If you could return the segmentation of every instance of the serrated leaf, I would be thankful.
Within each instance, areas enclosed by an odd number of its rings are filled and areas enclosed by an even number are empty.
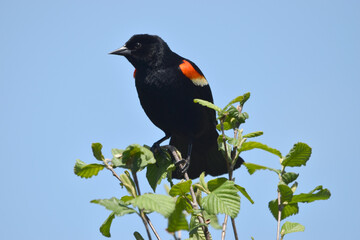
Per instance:
[[[144,240],[144,239],[139,232],[135,231],[133,234],[136,240]]]
[[[257,137],[263,135],[263,132],[261,131],[256,131],[258,132],[254,132],[243,135],[243,138],[252,138]]]
[[[299,174],[292,172],[287,172],[282,175],[282,179],[286,185],[287,184],[288,184],[294,181],[298,178]]]
[[[290,216],[298,213],[299,211],[298,204],[296,203],[292,203],[290,204],[285,204],[283,208],[281,216],[281,220],[282,220]],[[278,218],[278,199],[276,199],[271,201],[270,200],[268,207],[277,222]]]
[[[278,187],[279,190],[281,195],[281,201],[282,203],[286,202],[290,202],[293,196],[293,193],[291,189],[288,185],[284,184],[279,184]]]
[[[271,168],[264,166],[256,164],[244,162],[243,164],[247,169],[250,175],[252,175],[255,171],[260,170],[269,170],[275,172],[277,174],[279,174],[281,171],[280,170]]]
[[[299,202],[308,203],[319,200],[326,200],[330,198],[331,194],[329,190],[327,189],[323,189],[322,186],[319,186],[309,193],[302,193],[298,195],[294,195],[292,199],[291,203],[295,203]],[[314,193],[315,192],[317,193]]]
[[[190,225],[189,236],[191,240],[206,240],[205,234],[204,233],[202,229],[202,226],[206,226],[206,224],[200,224],[198,218],[194,215],[192,215],[190,219]],[[210,238],[211,240],[211,235]]]
[[[114,167],[120,167],[124,168],[129,169],[134,172],[141,170],[147,166],[147,165],[156,163],[156,161],[151,151],[145,147],[141,146],[137,144],[131,144],[123,151],[121,157],[119,158],[114,157],[112,160]]]
[[[240,208],[240,196],[237,194],[238,190],[234,185],[234,182],[228,180],[224,178],[219,178],[208,181],[208,187],[211,192],[207,196],[202,199],[202,207],[210,214],[216,214],[223,213],[235,218],[239,212]]]
[[[101,226],[100,229],[99,229],[103,236],[107,237],[111,237],[110,230],[111,225],[114,218],[115,218],[115,214],[113,213],[112,212],[109,216],[104,222]]]
[[[175,202],[173,198],[169,196],[156,194],[144,194],[137,197],[130,201],[128,202],[130,203],[134,206],[138,207],[140,209],[144,209],[157,212],[164,216],[164,217],[168,218],[175,209]]]
[[[194,103],[198,103],[203,106],[210,108],[218,112],[222,111],[220,110],[222,109],[212,103],[208,101],[200,99],[194,99]]]
[[[238,186],[240,185],[235,184],[235,185],[237,188],[242,194],[244,196],[253,204],[254,204],[254,202],[249,195],[244,187]]]
[[[113,198],[107,199],[96,199],[91,201],[91,203],[95,203],[103,206],[107,209],[111,211],[118,216],[122,216],[128,214],[136,213],[136,210],[128,206],[129,205],[120,200],[114,197]]]
[[[157,185],[159,185],[163,179],[167,177],[168,173],[172,172],[176,168],[172,161],[170,156],[167,151],[159,151],[161,152],[155,154],[156,162],[156,164],[152,164],[147,166],[146,177],[148,181],[148,182],[153,190],[155,192]]]
[[[305,229],[306,228],[302,225],[298,223],[295,223],[289,222],[288,221],[284,223],[281,228],[281,232],[280,233],[282,238],[287,234],[295,232],[299,232],[302,231],[302,233]]]
[[[291,187],[292,192],[294,193],[296,190],[298,186],[298,183],[296,182],[294,182]]]
[[[84,162],[78,159],[77,158],[74,168],[74,173],[82,178],[90,178],[93,176],[94,176],[98,175],[99,171],[103,170],[105,166],[101,164],[87,164]]]
[[[190,187],[192,183],[192,181],[190,180],[187,181],[178,183],[172,186],[169,192],[169,195],[173,197],[180,195],[181,196],[185,196],[189,191],[190,193]]]
[[[289,152],[281,163],[284,166],[295,167],[299,167],[303,165],[305,166],[311,155],[312,149],[307,144],[299,142],[299,143],[294,144],[293,148]]]
[[[93,154],[96,159],[100,161],[103,161],[104,160],[104,156],[103,156],[101,151],[102,149],[102,144],[100,143],[92,143],[92,148]]]
[[[257,148],[257,149],[261,149],[265,151],[269,152],[281,158],[282,158],[281,152],[278,150],[270,147],[264,144],[257,142],[252,141],[248,141],[248,142],[243,143],[239,151],[242,152],[242,151],[246,151],[251,150]]]

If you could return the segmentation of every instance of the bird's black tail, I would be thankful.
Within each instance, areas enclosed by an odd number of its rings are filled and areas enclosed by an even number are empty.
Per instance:
[[[218,149],[217,140],[218,134],[215,129],[210,133],[208,133],[200,139],[196,139],[193,144],[192,149],[189,168],[187,172],[189,176],[189,178],[194,179],[198,177],[203,172],[204,172],[213,176],[217,176],[228,172],[226,160],[222,154]],[[175,146],[181,153],[183,158],[187,158],[188,140],[182,137],[176,136],[172,136],[169,144]],[[181,179],[184,177],[177,171],[173,171],[173,178]],[[244,161],[240,156],[236,164],[234,169],[239,168]]]

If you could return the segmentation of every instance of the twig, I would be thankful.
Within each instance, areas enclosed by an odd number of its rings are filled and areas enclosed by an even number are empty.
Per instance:
[[[279,189],[278,192],[278,213],[277,228],[277,240],[279,240],[280,232],[280,225],[281,219],[282,209],[283,207],[281,203],[281,195]]]
[[[150,232],[149,232],[147,224],[150,226],[153,232],[157,238],[159,240],[161,239],[157,232],[146,213],[144,213],[143,209],[140,210],[141,216],[145,224],[145,226],[148,232],[149,239],[151,239]],[[135,171],[131,171],[133,176],[135,185],[139,196],[141,193],[138,180],[137,175]]]
[[[143,210],[140,210],[140,214],[139,214],[141,218],[146,229],[147,234],[149,239],[149,240],[153,239],[151,237],[150,230],[149,230],[147,222],[145,216],[145,212],[144,214]]]
[[[159,235],[153,225],[148,216],[144,213],[144,217],[145,216],[147,222],[151,228],[153,232],[157,238],[159,240],[161,239]]]
[[[231,218],[232,225],[234,234],[235,240],[238,240],[238,236],[236,227],[235,223],[235,219],[233,218]]]
[[[104,162],[106,168],[111,171],[114,177],[116,177],[122,184],[122,181],[120,177],[118,175],[114,170],[110,164],[109,165],[109,161],[111,161],[110,159],[106,159],[102,162]]]
[[[280,234],[280,227],[282,211],[284,207],[284,206],[281,201],[281,194],[279,188],[277,189],[278,193],[278,211],[277,228],[277,240],[279,240]],[[279,175],[279,180],[282,181],[283,181],[282,177],[285,172],[285,166],[282,166],[281,173]],[[282,161],[280,158],[280,162]]]
[[[178,155],[175,147],[170,145],[169,145],[162,146],[162,147],[169,150],[174,157],[176,162],[177,162],[181,161]],[[194,209],[199,209],[199,207],[197,202],[195,193],[191,184],[190,189],[190,193],[192,197],[192,201],[191,204]],[[207,227],[203,225],[202,228],[206,238],[206,240],[211,240],[210,233]],[[201,225],[205,223],[203,216],[198,216],[198,219]],[[187,180],[191,180],[190,179],[187,172],[187,170],[184,174],[184,178]],[[184,166],[184,164],[180,164],[180,167],[183,168]]]
[[[232,161],[229,161],[229,158],[228,154],[226,141],[224,128],[223,121],[221,118],[220,123],[222,133],[222,137],[225,151],[226,160],[228,171],[228,178],[231,182],[232,181],[233,173],[233,167],[234,169],[233,163],[237,160],[235,159],[230,159]],[[228,215],[225,215],[225,218],[223,223],[222,234],[222,240],[225,239],[226,227],[227,225]],[[235,239],[238,240],[237,230],[236,228],[235,219],[231,218],[232,225]],[[236,151],[237,151],[237,147],[235,146],[230,157],[230,158],[234,158],[237,156]],[[234,129],[234,138],[235,140],[238,136],[238,129]],[[238,105],[236,110],[238,110],[240,114],[242,110],[242,105]]]
[[[228,215],[225,215],[225,216],[222,228],[221,240],[224,240],[225,239],[226,229],[227,225]]]

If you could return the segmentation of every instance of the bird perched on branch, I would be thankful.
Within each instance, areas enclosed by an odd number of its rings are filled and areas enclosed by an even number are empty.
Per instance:
[[[206,174],[216,176],[228,172],[225,158],[218,149],[215,111],[194,102],[195,98],[213,102],[213,98],[209,84],[201,70],[191,61],[178,55],[171,50],[165,41],[159,37],[154,35],[140,34],[132,37],[126,42],[124,46],[110,53],[124,56],[135,67],[134,76],[137,90],[141,105],[149,118],[153,123],[166,134],[163,138],[154,143],[153,148],[159,148],[160,144],[170,137],[170,144],[176,147],[186,159],[188,166],[187,172],[190,178],[197,178],[204,170]],[[182,178],[182,173],[179,171],[173,171],[173,178]],[[239,158],[235,167],[238,168],[243,163],[243,159]]]

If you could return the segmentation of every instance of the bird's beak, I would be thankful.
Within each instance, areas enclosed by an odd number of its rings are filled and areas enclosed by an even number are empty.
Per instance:
[[[130,50],[125,46],[122,47],[116,50],[109,53],[110,54],[119,55],[126,56],[131,54],[131,50]]]

